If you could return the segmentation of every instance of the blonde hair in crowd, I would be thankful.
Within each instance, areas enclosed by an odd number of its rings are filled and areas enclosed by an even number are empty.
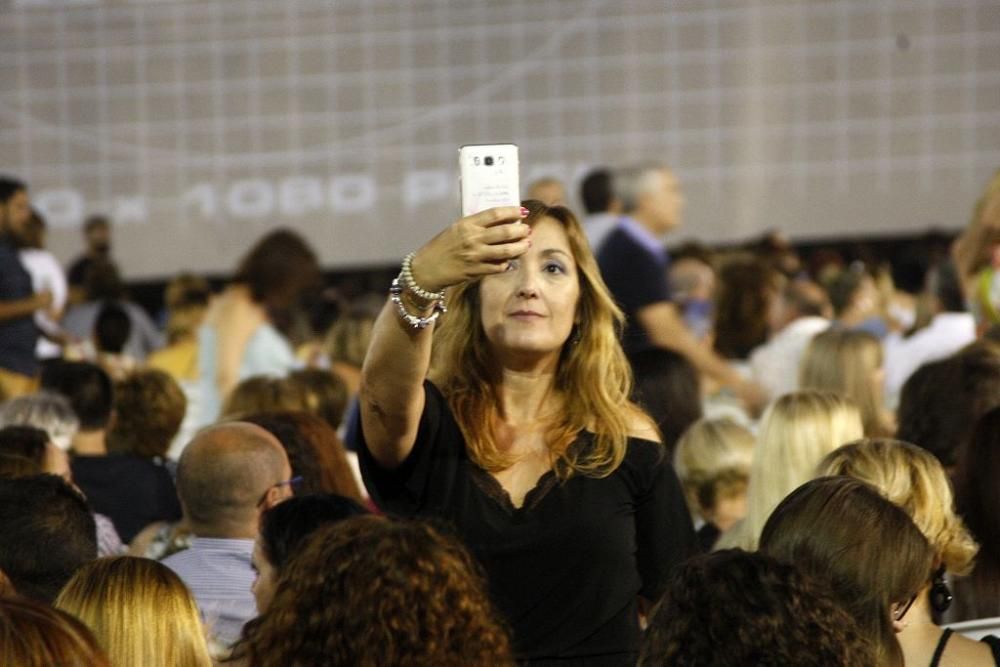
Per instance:
[[[157,561],[137,557],[122,556],[96,560],[83,566],[70,580],[55,601],[54,606],[76,616],[90,628],[107,653],[113,665],[133,665],[145,667],[211,667],[212,663],[202,622],[193,596],[175,573]]]
[[[833,391],[850,397],[859,408],[866,436],[872,437],[892,435],[884,413],[882,392],[876,374],[882,367],[883,357],[881,342],[873,335],[866,332],[846,330],[829,330],[815,336],[807,348],[802,360],[800,375],[800,388]]]
[[[545,436],[555,473],[562,480],[577,474],[594,477],[608,476],[621,464],[626,451],[630,417],[642,411],[629,400],[633,376],[617,336],[624,319],[606,287],[581,226],[571,211],[563,206],[550,207],[530,199],[522,204],[531,212],[523,222],[532,225],[547,217],[563,225],[576,264],[580,287],[576,324],[570,339],[563,344],[552,395],[561,408],[546,428]],[[435,334],[434,361],[430,375],[445,396],[462,431],[472,460],[489,472],[508,468],[514,461],[497,448],[495,427],[502,418],[499,388],[500,372],[480,320],[479,281],[474,279],[452,289],[448,299],[448,314]],[[586,429],[595,434],[592,448],[570,448],[580,432]]]
[[[848,476],[870,483],[881,491],[890,501],[904,509],[934,548],[936,553],[948,572],[960,575],[966,574],[971,570],[978,546],[960,518],[956,515],[950,483],[940,462],[928,452],[912,444],[892,439],[863,439],[841,447],[825,457],[818,469],[819,476]]]
[[[674,456],[674,466],[683,486],[691,510],[711,509],[720,494],[735,490],[747,483],[753,458],[754,436],[749,430],[729,418],[698,420],[687,429],[678,441]]]
[[[747,500],[747,514],[744,520],[720,538],[717,549],[737,547],[755,551],[763,527],[775,507],[793,490],[816,476],[816,467],[825,456],[840,446],[863,437],[863,429],[859,410],[853,402],[841,395],[826,391],[804,390],[780,396],[764,415],[751,469]]]

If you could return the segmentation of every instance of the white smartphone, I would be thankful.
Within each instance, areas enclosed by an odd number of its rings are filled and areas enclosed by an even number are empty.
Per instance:
[[[459,150],[459,166],[462,215],[468,216],[496,206],[520,206],[518,146],[512,144],[463,145]]]

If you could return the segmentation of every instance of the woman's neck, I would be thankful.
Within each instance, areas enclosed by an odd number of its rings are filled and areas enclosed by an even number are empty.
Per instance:
[[[514,428],[533,425],[548,416],[555,378],[554,369],[537,367],[532,369],[513,369],[505,368],[502,372],[502,379],[500,388],[504,422]]]

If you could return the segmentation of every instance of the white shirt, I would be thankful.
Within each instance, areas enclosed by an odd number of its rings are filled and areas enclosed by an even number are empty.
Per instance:
[[[934,316],[928,326],[905,338],[897,333],[890,333],[884,340],[885,393],[890,405],[896,405],[902,388],[906,381],[920,366],[949,356],[976,339],[976,326],[974,317],[971,313],[945,312]]]
[[[61,313],[66,304],[68,293],[66,276],[57,259],[45,249],[21,249],[19,255],[23,266],[31,276],[34,292],[50,291],[52,296],[52,310]],[[39,337],[35,354],[40,358],[53,358],[61,355],[61,347],[43,337]],[[44,311],[40,310],[33,314],[37,325],[44,332],[53,333],[58,332],[60,328],[57,322],[53,321]]]
[[[766,390],[772,399],[798,389],[800,364],[806,348],[815,336],[829,328],[830,323],[827,319],[817,316],[805,316],[792,321],[771,338],[768,342],[756,348],[750,356],[751,377]]]

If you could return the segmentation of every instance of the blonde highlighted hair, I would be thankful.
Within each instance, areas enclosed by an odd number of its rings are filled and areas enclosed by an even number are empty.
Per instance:
[[[816,476],[816,467],[824,456],[846,443],[859,439],[863,434],[860,412],[853,402],[839,394],[814,390],[804,390],[780,396],[769,408],[763,418],[751,468],[747,500],[747,514],[744,520],[720,538],[717,549],[737,547],[755,551],[763,527],[775,507],[793,490]]]
[[[70,580],[55,601],[54,606],[76,616],[90,628],[114,665],[141,665],[145,667],[210,667],[212,663],[198,609],[193,596],[175,573],[159,562],[143,558],[120,556],[93,561],[83,566]]]
[[[577,474],[600,478],[611,474],[624,460],[631,419],[642,411],[629,400],[632,383],[631,370],[618,339],[624,318],[605,285],[583,230],[573,213],[564,206],[550,207],[530,199],[522,203],[530,212],[523,222],[530,226],[547,217],[558,222],[566,233],[577,270],[580,292],[573,332],[563,346],[556,373],[552,396],[563,405],[544,433],[555,474],[562,480]],[[463,434],[472,460],[487,471],[499,471],[515,462],[497,447],[496,428],[502,418],[500,392],[500,372],[480,320],[479,280],[471,280],[451,290],[448,300],[448,314],[436,332],[431,377],[444,394]],[[584,429],[595,434],[592,447],[570,447]]]
[[[702,511],[713,508],[720,495],[746,486],[749,476],[753,458],[754,436],[748,429],[728,418],[698,420],[687,429],[678,441],[674,457],[675,468],[683,487],[691,509]]]
[[[800,388],[838,392],[851,398],[859,408],[866,435],[870,437],[889,436],[892,430],[884,411],[881,385],[876,375],[883,365],[882,345],[878,338],[868,332],[839,329],[832,329],[819,334],[812,339],[803,357],[800,372]]]
[[[956,514],[950,484],[942,465],[932,454],[910,443],[887,439],[863,439],[843,446],[826,456],[819,466],[818,474],[822,476],[842,475],[868,482],[877,488],[891,501],[904,509],[934,548],[938,557],[948,572],[960,575],[966,574],[971,570],[978,546],[962,521]]]

